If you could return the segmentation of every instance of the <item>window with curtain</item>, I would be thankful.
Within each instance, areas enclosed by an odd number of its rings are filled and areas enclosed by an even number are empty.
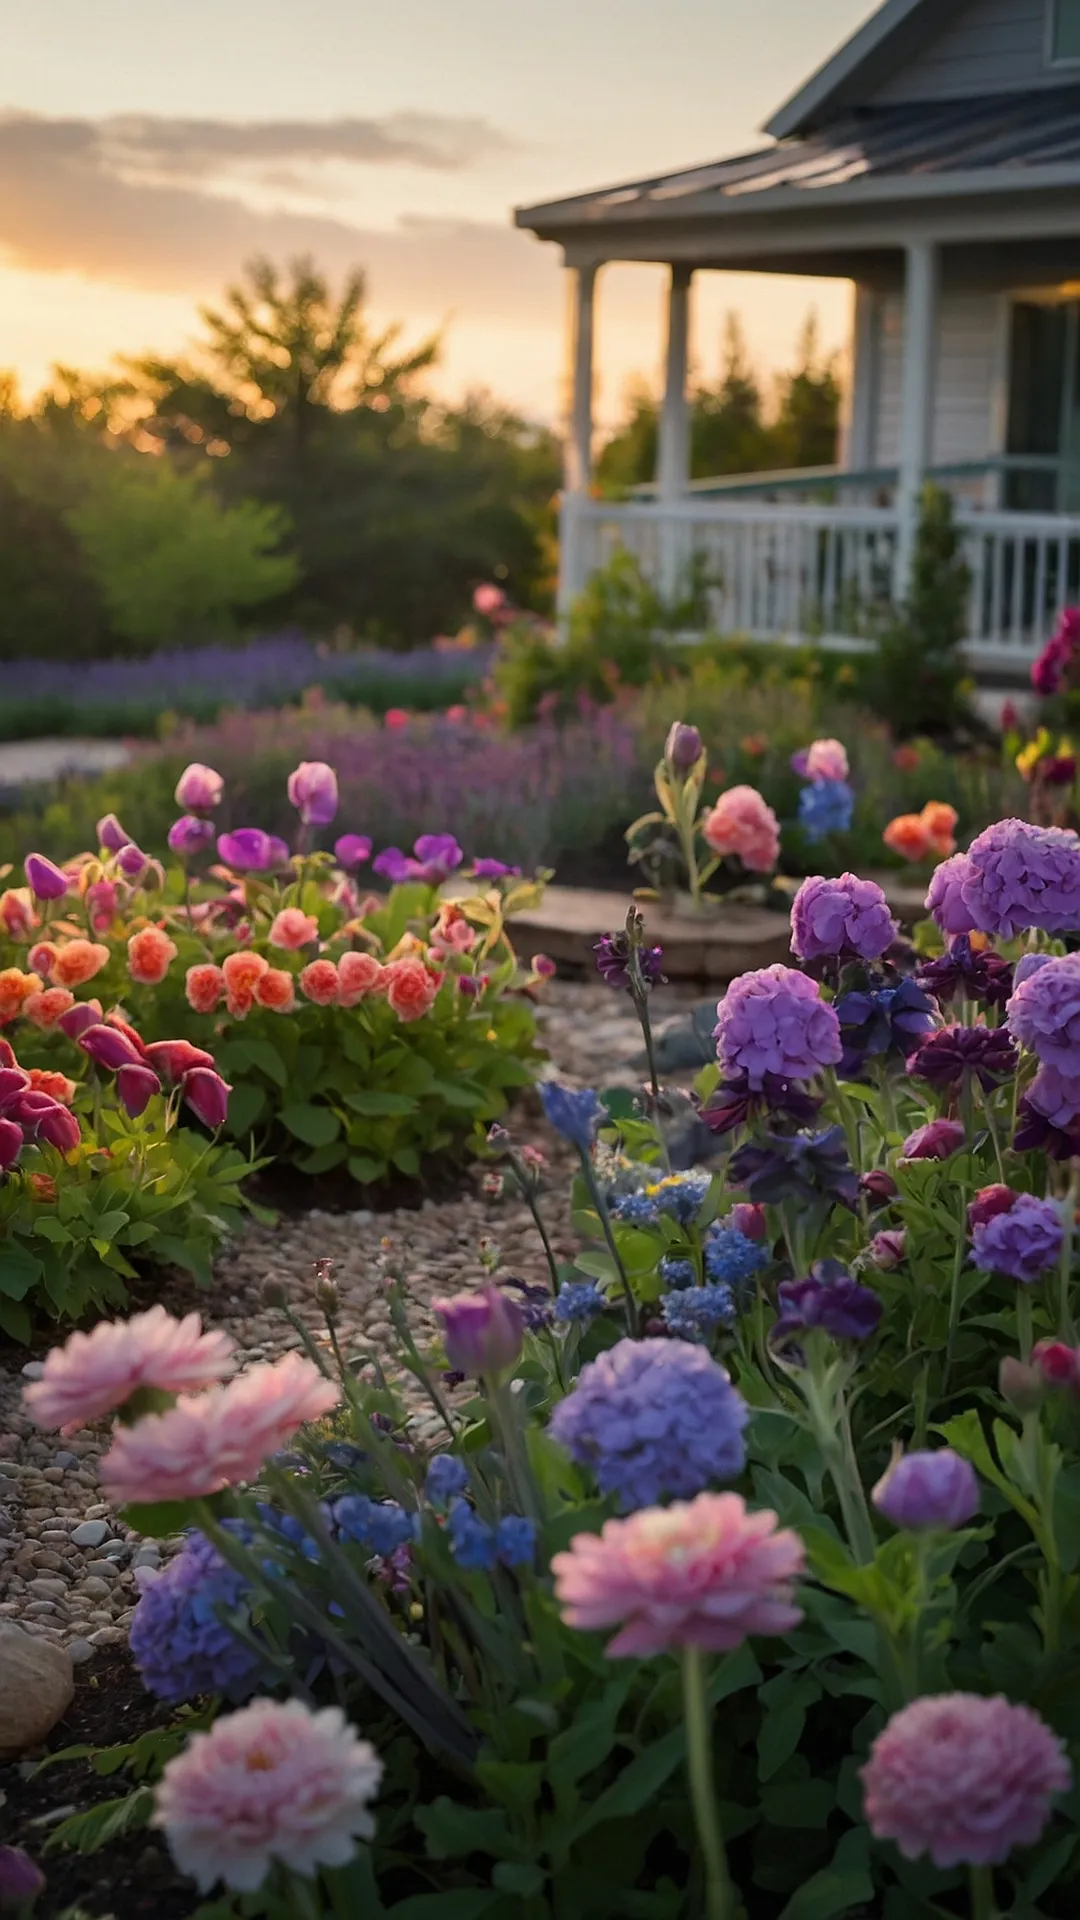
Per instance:
[[[1050,57],[1053,62],[1080,62],[1080,0],[1048,0],[1050,11]]]

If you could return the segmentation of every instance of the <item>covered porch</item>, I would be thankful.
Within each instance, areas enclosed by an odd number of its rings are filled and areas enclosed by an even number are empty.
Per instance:
[[[1080,599],[1080,204],[1074,164],[1058,168],[1031,147],[1054,130],[1017,123],[1010,138],[1024,148],[1023,164],[998,164],[1010,152],[999,105],[993,127],[973,130],[970,104],[957,127],[957,108],[923,110],[916,140],[909,108],[873,154],[866,138],[788,143],[761,155],[519,213],[518,223],[563,246],[571,294],[566,482],[562,505],[560,605],[564,613],[590,576],[620,546],[635,554],[653,583],[673,595],[693,562],[708,574],[710,622],[719,632],[858,646],[876,611],[905,597],[923,484],[933,478],[952,491],[972,570],[967,651],[974,667],[1023,673],[1062,606]],[[843,278],[854,286],[850,392],[836,466],[690,482],[688,387],[694,277],[707,270]],[[655,483],[620,501],[598,497],[593,470],[597,292],[605,262],[658,261],[668,272],[664,382]]]

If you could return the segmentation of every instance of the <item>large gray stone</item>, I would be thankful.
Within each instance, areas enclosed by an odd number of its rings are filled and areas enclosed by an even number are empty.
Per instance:
[[[43,1743],[69,1705],[74,1693],[73,1663],[67,1650],[52,1642],[28,1634],[12,1622],[0,1621],[0,1759],[11,1759]]]
[[[70,1537],[73,1544],[79,1547],[92,1548],[100,1545],[109,1537],[110,1529],[106,1521],[99,1519],[84,1521],[74,1529]]]

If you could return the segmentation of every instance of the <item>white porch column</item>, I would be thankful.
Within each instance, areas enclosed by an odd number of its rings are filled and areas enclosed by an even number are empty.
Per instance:
[[[566,616],[572,603],[585,584],[586,565],[581,508],[589,493],[592,477],[594,322],[596,265],[570,267],[569,385],[564,487],[560,521],[560,563],[557,610],[560,617]]]
[[[878,388],[878,366],[879,298],[873,289],[857,284],[855,288],[850,386],[843,426],[840,455],[842,467],[849,472],[868,469],[874,465],[876,412]]]
[[[664,388],[658,433],[657,494],[661,507],[672,504],[685,495],[690,475],[690,421],[687,403],[690,289],[693,268],[673,264],[670,270]],[[668,598],[677,591],[679,550],[678,527],[672,520],[660,521],[660,587]]]
[[[927,468],[931,462],[939,273],[939,247],[926,241],[909,244],[906,253],[904,324],[897,507],[899,528],[894,592],[899,603],[907,593],[919,512],[919,499]]]

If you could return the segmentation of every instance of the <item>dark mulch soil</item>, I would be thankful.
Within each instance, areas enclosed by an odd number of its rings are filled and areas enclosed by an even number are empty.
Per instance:
[[[23,1845],[47,1875],[47,1889],[35,1911],[45,1920],[52,1920],[74,1905],[96,1920],[125,1920],[188,1920],[200,1902],[191,1884],[178,1875],[159,1836],[144,1829],[90,1856],[57,1849],[44,1857],[45,1843],[61,1812],[66,1817],[123,1794],[131,1784],[127,1775],[98,1776],[88,1760],[75,1760],[52,1767],[34,1777],[32,1763],[24,1762],[0,1766],[0,1834],[5,1843]],[[168,1725],[173,1711],[147,1693],[126,1650],[109,1648],[76,1672],[76,1696],[47,1743],[49,1753],[83,1743],[99,1748],[129,1741],[154,1727]]]

